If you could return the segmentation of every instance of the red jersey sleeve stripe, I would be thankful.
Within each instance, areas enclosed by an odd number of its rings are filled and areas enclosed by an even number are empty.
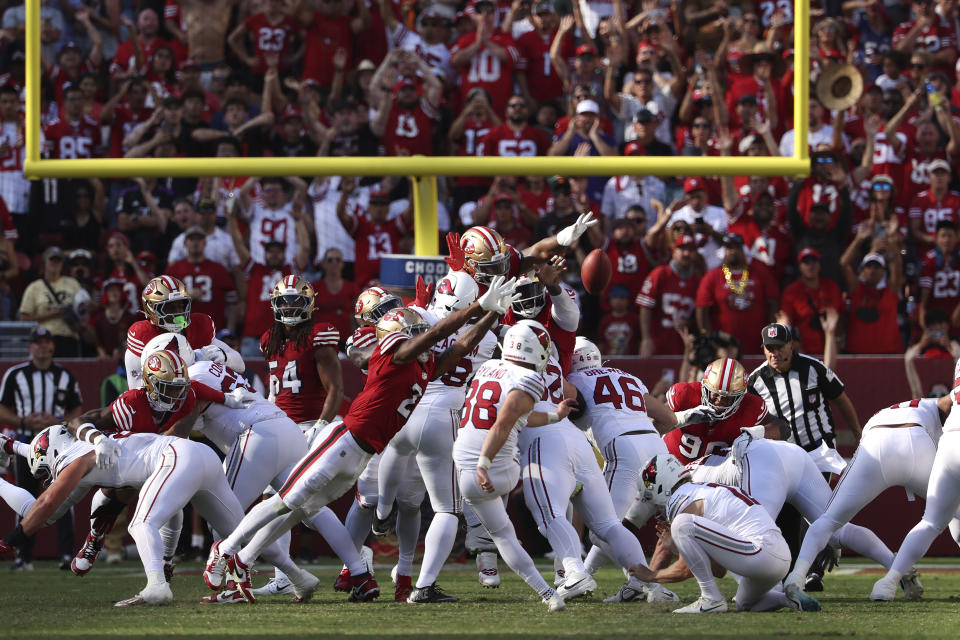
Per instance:
[[[132,430],[132,413],[126,403],[122,398],[118,398],[111,406],[111,411],[118,429],[122,431],[128,431]]]
[[[402,342],[409,339],[409,337],[402,333],[398,332],[394,332],[384,337],[380,342],[380,349],[381,353],[386,353]]]

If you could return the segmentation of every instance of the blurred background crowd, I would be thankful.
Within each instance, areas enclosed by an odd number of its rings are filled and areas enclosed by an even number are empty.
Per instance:
[[[42,0],[42,141],[45,158],[427,155],[512,156],[772,156],[793,154],[794,21],[792,0],[497,0]],[[811,79],[809,109],[812,176],[802,180],[748,176],[464,177],[440,180],[440,233],[487,224],[521,250],[590,210],[603,219],[569,256],[568,282],[580,289],[577,263],[596,247],[606,251],[614,268],[611,286],[597,297],[582,292],[583,334],[596,339],[606,355],[695,353],[707,340],[736,352],[759,353],[759,329],[774,318],[792,326],[805,352],[905,353],[917,358],[960,356],[960,277],[957,185],[960,14],[957,1],[824,0],[811,2]],[[165,272],[183,280],[193,295],[193,309],[212,315],[219,330],[255,358],[260,335],[270,323],[269,292],[282,274],[302,273],[316,284],[319,314],[350,336],[355,295],[378,278],[380,255],[412,251],[413,225],[408,179],[323,177],[25,181],[23,177],[24,6],[10,1],[3,10],[0,34],[0,320],[36,321],[54,336],[57,357],[121,358],[125,331],[139,310],[139,292],[151,276]]]

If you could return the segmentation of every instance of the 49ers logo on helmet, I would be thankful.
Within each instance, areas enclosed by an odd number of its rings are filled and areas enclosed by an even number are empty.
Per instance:
[[[162,363],[159,357],[155,354],[148,359],[147,364],[147,368],[154,371],[158,370],[162,368]]]
[[[356,314],[360,314],[363,308],[364,304],[364,303],[362,298],[358,298],[355,304],[355,312]]]
[[[156,286],[155,281],[151,280],[144,289],[142,293],[143,296],[148,296],[152,294],[156,291]]]
[[[452,284],[448,278],[443,278],[437,285],[436,293],[450,295],[454,295],[454,292]]]
[[[469,254],[476,253],[477,249],[472,239],[468,238],[463,241],[462,248],[465,254]]]
[[[402,323],[403,319],[402,308],[397,308],[389,311],[382,317],[382,321],[394,321]]]

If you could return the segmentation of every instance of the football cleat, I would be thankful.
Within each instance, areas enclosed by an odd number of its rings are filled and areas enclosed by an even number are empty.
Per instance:
[[[647,603],[680,602],[679,596],[659,583],[647,583]]]
[[[877,581],[874,586],[870,595],[870,600],[875,601],[894,601],[898,584],[885,576]]]
[[[174,573],[175,565],[172,561],[165,560],[163,566],[163,571],[166,583],[170,583],[172,579]]]
[[[498,567],[498,556],[496,552],[485,551],[477,554],[476,559],[479,581],[481,586],[487,588],[498,588],[501,582]]]
[[[434,583],[426,587],[413,589],[406,600],[409,603],[451,603],[460,601],[457,597],[447,594],[439,587]]]
[[[32,562],[26,562],[21,558],[17,558],[10,566],[10,571],[15,572],[27,572],[34,571],[34,566]]]
[[[633,602],[645,601],[648,596],[648,583],[643,582],[631,576],[625,584],[621,586],[620,590],[612,596],[606,598],[602,601],[606,603]]]
[[[375,579],[369,575],[365,576],[350,579],[358,584],[353,585],[349,599],[350,602],[368,602],[373,600],[380,595],[380,589]]]
[[[728,606],[726,600],[713,600],[702,596],[691,604],[673,611],[673,613],[682,614],[707,614],[722,613],[728,611]]]
[[[563,598],[557,593],[554,593],[550,598],[545,601],[548,606],[548,611],[552,612],[563,611],[566,609],[565,602]]]
[[[345,567],[344,567],[335,581],[334,586],[334,591],[340,591],[347,592],[351,591],[351,576],[349,570]]]
[[[88,533],[85,542],[71,562],[70,567],[73,573],[78,576],[82,576],[90,571],[102,548],[104,540],[103,536],[98,536]]]
[[[408,597],[413,589],[412,584],[411,576],[399,574],[396,574],[392,577],[395,584],[395,601],[400,602],[406,602]]]
[[[299,575],[295,577],[291,576],[290,581],[294,596],[291,602],[296,603],[304,603],[309,601],[312,597],[319,583],[319,579],[311,573],[301,569]]]
[[[201,603],[206,604],[246,604],[247,601],[239,590],[224,590],[210,596],[206,596],[201,599]]]
[[[804,591],[817,592],[822,592],[824,588],[822,575],[815,573],[810,573],[806,578],[804,587]]]
[[[921,599],[924,589],[917,575],[916,569],[914,568],[900,579],[900,585],[903,590],[905,600],[916,601]]]
[[[589,573],[585,572],[575,572],[570,574],[565,581],[557,590],[557,594],[566,601],[575,598],[592,594],[597,588],[597,583]]]
[[[203,575],[204,581],[209,588],[215,591],[219,591],[223,584],[226,568],[227,560],[224,556],[220,554],[219,547],[221,541],[217,540],[212,544]]]
[[[558,587],[564,583],[566,579],[565,571],[563,568],[555,570],[554,583],[554,587]]]
[[[371,527],[371,531],[375,536],[380,537],[388,535],[395,529],[396,521],[396,515],[397,509],[391,509],[391,511],[386,517],[382,519],[375,515]]]
[[[236,554],[227,558],[227,569],[234,583],[234,585],[249,602],[255,603],[256,599],[252,591],[252,587],[250,579],[250,568],[240,560]]]
[[[798,610],[806,612],[813,612],[820,611],[821,607],[818,601],[804,592],[795,584],[787,584],[784,590],[786,597]]]
[[[156,606],[170,603],[173,599],[173,595],[168,583],[164,583],[155,585],[149,585],[134,597],[115,603],[115,606],[120,607],[147,605]]]
[[[280,574],[280,576],[272,578],[262,587],[251,591],[256,596],[293,595],[294,591],[293,585],[285,575]]]

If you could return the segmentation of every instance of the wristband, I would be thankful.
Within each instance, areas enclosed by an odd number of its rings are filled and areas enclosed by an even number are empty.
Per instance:
[[[481,455],[477,461],[477,468],[481,468],[485,470],[489,470],[492,465],[490,458]]]
[[[553,424],[559,422],[561,419],[557,412],[550,412],[546,414],[546,420],[547,420],[546,424]]]
[[[77,440],[86,441],[89,434],[89,430],[98,431],[96,427],[92,423],[88,422],[83,424],[77,429],[76,436]]]
[[[4,543],[12,547],[18,547],[29,541],[29,538],[24,532],[21,524],[18,524],[16,528],[9,534],[2,539]]]

